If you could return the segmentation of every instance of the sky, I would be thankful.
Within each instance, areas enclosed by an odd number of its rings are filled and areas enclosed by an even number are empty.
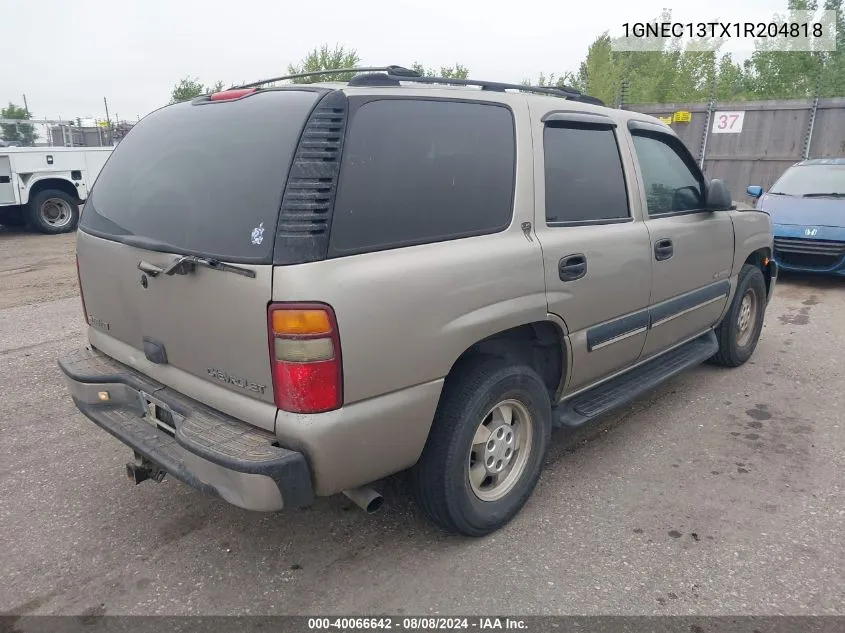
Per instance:
[[[0,104],[21,103],[24,93],[33,118],[105,118],[103,98],[107,97],[111,118],[134,120],[167,103],[172,86],[188,74],[207,84],[220,79],[228,84],[286,74],[288,64],[298,62],[309,50],[324,43],[357,49],[364,65],[410,65],[417,60],[430,68],[457,63],[469,67],[473,78],[515,82],[540,75],[577,70],[591,42],[605,30],[620,36],[624,22],[645,22],[657,17],[667,5],[677,21],[768,21],[775,11],[784,11],[786,0],[713,0],[672,4],[664,0],[606,0],[576,3],[546,0],[428,0],[424,2],[397,0],[292,2],[287,0],[0,0]]]

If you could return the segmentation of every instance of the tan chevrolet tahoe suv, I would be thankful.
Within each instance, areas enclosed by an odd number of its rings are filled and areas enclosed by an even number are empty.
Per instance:
[[[777,275],[770,218],[764,213],[734,210],[725,183],[705,180],[696,162],[669,127],[646,115],[608,108],[575,91],[478,81],[420,77],[400,67],[360,70],[349,83],[293,84],[270,80],[161,108],[138,123],[109,158],[82,212],[77,240],[77,261],[89,346],[59,360],[75,404],[88,418],[135,451],[126,472],[134,482],[171,476],[243,508],[269,512],[308,505],[315,497],[343,493],[370,510],[381,502],[370,484],[407,468],[420,506],[434,522],[451,531],[479,537],[502,526],[520,510],[537,483],[553,427],[576,428],[624,404],[677,373],[709,359],[731,368],[743,364],[755,349]]]

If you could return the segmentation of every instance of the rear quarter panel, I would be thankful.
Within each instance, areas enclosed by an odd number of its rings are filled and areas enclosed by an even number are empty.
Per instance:
[[[541,253],[537,241],[529,242],[518,227],[505,233],[349,257],[275,270],[273,301],[322,301],[332,306],[336,313],[342,350],[345,405],[444,377],[462,352],[476,342],[503,329],[546,318],[546,302]]]

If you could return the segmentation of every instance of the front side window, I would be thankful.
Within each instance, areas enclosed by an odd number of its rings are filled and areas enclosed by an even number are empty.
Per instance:
[[[512,217],[515,170],[515,137],[513,117],[508,108],[496,105],[463,102],[414,99],[387,99],[364,103],[352,114],[344,147],[338,190],[331,227],[330,256],[339,256],[460,238],[501,231],[509,226]]]
[[[606,127],[590,127],[574,124],[561,126],[547,126],[544,131],[544,158],[545,168],[546,216],[547,224],[597,223],[624,220],[630,217],[624,174],[614,130]]]
[[[703,209],[705,205],[702,183],[699,174],[689,162],[688,156],[685,156],[667,140],[663,140],[656,135],[634,134],[633,138],[635,149],[641,170],[646,192],[648,212],[650,216],[684,212]]]

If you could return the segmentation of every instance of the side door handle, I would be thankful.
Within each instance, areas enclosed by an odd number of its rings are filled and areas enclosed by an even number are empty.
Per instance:
[[[585,254],[573,254],[562,258],[559,262],[559,276],[561,281],[571,281],[576,280],[585,276],[587,271],[587,262]]]
[[[656,261],[662,261],[670,259],[673,255],[674,251],[672,239],[662,239],[655,242],[654,247],[654,253]]]

